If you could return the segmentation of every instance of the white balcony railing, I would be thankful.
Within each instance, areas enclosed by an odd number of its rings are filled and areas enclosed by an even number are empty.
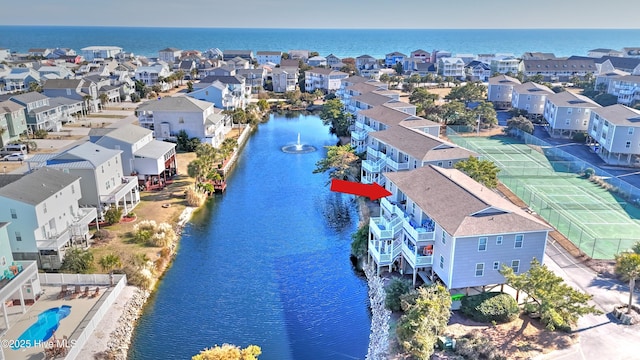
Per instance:
[[[385,249],[381,253],[370,240],[369,245],[369,252],[372,256],[377,264],[381,266],[392,264],[402,251],[402,246],[400,241],[394,241],[391,245],[391,249]]]
[[[384,159],[381,159],[377,160],[364,160],[362,163],[362,168],[366,171],[370,173],[380,173],[382,170],[385,164]]]
[[[395,171],[403,170],[407,170],[409,167],[409,163],[406,163],[398,162],[387,156],[386,159],[386,163],[389,167]]]
[[[415,251],[415,249],[411,249],[409,245],[403,242],[402,247],[402,252],[403,256],[410,264],[413,268],[432,265],[433,263],[433,255],[428,256],[418,255]]]
[[[38,274],[37,263],[34,261],[15,261],[14,264],[22,266],[22,270],[10,280],[6,283],[0,287],[0,299],[4,300],[9,298],[19,290],[24,285],[31,279],[36,279]]]
[[[418,227],[414,228],[410,223],[410,222],[405,220],[403,223],[403,228],[407,234],[409,234],[414,240],[419,241],[427,241],[435,239],[435,232],[431,231],[427,231],[427,229],[422,227]]]
[[[372,233],[379,239],[386,239],[395,238],[402,228],[402,217],[396,216],[388,219],[384,217],[374,217],[370,218],[370,228]]]
[[[367,159],[372,160],[374,160],[379,158],[384,154],[379,151],[371,147],[367,147]]]
[[[359,130],[361,131],[352,131],[351,134],[351,138],[354,140],[358,141],[362,141],[366,140],[367,136],[367,132],[363,130]]]

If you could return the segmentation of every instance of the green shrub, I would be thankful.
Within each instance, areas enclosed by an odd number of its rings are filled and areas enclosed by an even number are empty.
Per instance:
[[[465,359],[470,359],[503,360],[507,359],[491,342],[487,337],[483,336],[480,332],[474,331],[460,338],[456,339],[455,353],[461,356]]]
[[[412,289],[412,285],[410,281],[402,278],[393,278],[390,283],[385,289],[386,295],[385,304],[388,309],[392,311],[401,311],[401,299],[402,295],[409,293]]]
[[[35,131],[34,134],[33,134],[35,138],[39,139],[43,139],[47,138],[48,134],[48,132],[44,129],[39,129]]]
[[[515,319],[519,313],[519,308],[514,298],[508,294],[492,292],[487,292],[476,295],[466,296],[461,300],[461,312],[467,317],[475,321],[486,323],[493,322],[500,323],[509,322]]]
[[[577,142],[578,143],[585,143],[586,139],[586,134],[581,132],[576,132],[572,137],[573,141]]]
[[[120,208],[111,207],[110,209],[105,212],[104,219],[108,224],[115,224],[119,222],[122,217],[123,210]]]

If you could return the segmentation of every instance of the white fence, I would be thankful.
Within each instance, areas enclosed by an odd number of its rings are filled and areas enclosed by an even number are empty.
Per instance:
[[[121,274],[117,274],[112,276],[116,286],[108,288],[103,296],[98,300],[76,328],[69,338],[69,344],[74,344],[70,348],[64,360],[72,360],[76,359],[89,338],[107,312],[119,295],[127,283],[126,275]],[[65,284],[84,285],[110,285],[109,275],[103,274],[58,274],[40,273],[39,275],[41,284],[50,285],[61,285]]]

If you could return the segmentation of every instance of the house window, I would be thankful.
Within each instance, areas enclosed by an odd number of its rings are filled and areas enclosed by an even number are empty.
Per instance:
[[[10,209],[11,217],[13,219],[17,219],[17,214],[15,209]]]
[[[625,146],[625,148],[630,148],[631,142],[630,141],[626,141]]]
[[[631,127],[628,129],[628,133],[629,135],[633,135],[634,132],[634,128]]]
[[[21,233],[17,231],[16,230],[15,235],[16,241],[22,241]]]
[[[496,261],[493,264],[493,270],[499,270],[499,268],[500,262]]]
[[[484,275],[484,263],[477,263],[475,269],[475,275],[476,277],[480,277]]]
[[[567,114],[572,114],[572,108],[568,108],[567,110]]]
[[[478,240],[478,251],[486,251],[487,247],[487,242],[488,238],[486,237],[480,237]]]
[[[184,118],[182,117],[179,118],[179,123],[182,123],[180,124],[184,123]]]
[[[72,183],[71,188],[71,193],[74,194],[75,194],[75,187]]]
[[[442,255],[440,257],[439,266],[442,270],[444,267],[444,257]]]
[[[519,272],[519,268],[520,260],[512,260],[511,267],[515,274]]]
[[[524,235],[520,234],[515,236],[515,248],[522,248],[523,244],[523,241]]]
[[[497,236],[496,239],[496,245],[502,245],[503,240],[503,236]]]
[[[440,162],[437,162],[437,166],[442,167],[443,166],[443,162],[442,161],[438,161]]]
[[[43,203],[43,213],[47,214],[45,213],[47,213],[47,208],[46,203]]]
[[[453,163],[452,161],[448,161],[448,167],[452,167]]]
[[[565,125],[569,125],[570,123],[570,119],[566,119],[565,121]]]
[[[443,229],[442,234],[442,239],[441,237],[442,244],[446,244],[446,233]]]

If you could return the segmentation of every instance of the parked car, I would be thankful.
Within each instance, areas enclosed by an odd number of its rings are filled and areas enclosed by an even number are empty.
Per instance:
[[[5,161],[24,161],[25,159],[25,155],[21,153],[15,153],[6,156],[2,159]]]

